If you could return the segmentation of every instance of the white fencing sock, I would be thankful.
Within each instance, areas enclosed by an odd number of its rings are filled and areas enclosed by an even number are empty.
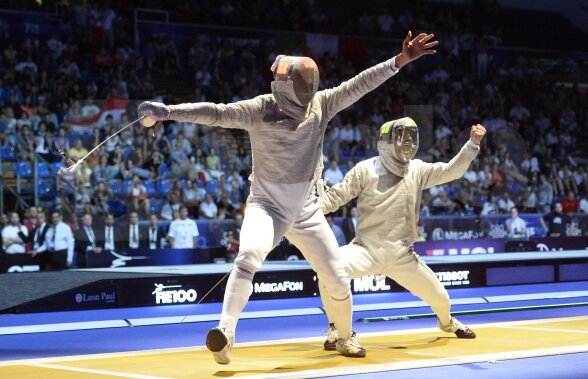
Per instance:
[[[234,332],[241,313],[248,301],[253,289],[253,274],[235,266],[228,279],[224,297],[221,318],[219,324],[219,328],[226,328]]]
[[[328,324],[334,323],[332,317],[334,310],[333,312],[332,302],[334,301],[328,294],[326,288],[321,280],[320,282],[319,280],[319,291],[320,295],[326,315],[328,319]]]
[[[441,324],[446,326],[447,325],[451,324],[451,315],[450,313],[443,310],[444,311],[436,312],[435,312]],[[435,309],[432,310],[435,311]]]
[[[332,298],[330,300],[330,308],[332,309],[331,316],[336,328],[338,332],[338,337],[344,339],[348,339],[351,333],[352,317],[352,297],[350,293],[345,299],[340,300]]]

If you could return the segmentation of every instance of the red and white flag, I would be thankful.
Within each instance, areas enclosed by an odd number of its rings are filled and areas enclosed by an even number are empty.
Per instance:
[[[121,115],[126,112],[128,103],[127,98],[108,98],[100,109],[99,113],[89,118],[69,121],[65,121],[71,125],[72,130],[80,133],[91,132],[94,128],[102,126],[105,122],[106,117],[110,114],[113,118],[113,122],[116,124],[120,122]]]

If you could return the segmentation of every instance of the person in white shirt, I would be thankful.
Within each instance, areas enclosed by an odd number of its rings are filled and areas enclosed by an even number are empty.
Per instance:
[[[167,197],[168,199],[162,208],[160,215],[162,219],[170,221],[174,220],[173,215],[174,211],[178,211],[181,205],[178,201],[178,197],[176,192],[169,192]]]
[[[150,203],[147,192],[146,188],[138,176],[134,174],[132,181],[132,185],[129,189],[129,193],[132,203],[132,209],[135,211],[142,211],[146,214],[148,214],[150,209]]]
[[[199,234],[198,228],[196,222],[188,218],[188,209],[185,205],[180,208],[180,218],[171,222],[169,227],[168,238],[171,248],[184,249],[188,249],[195,248],[197,244],[197,238]]]
[[[204,201],[201,203],[199,208],[200,210],[200,215],[202,218],[209,219],[213,219],[217,218],[218,214],[218,209],[216,205],[212,200],[212,198],[210,194],[206,194]]]
[[[488,199],[484,202],[482,211],[481,211],[480,215],[490,215],[499,213],[498,211],[498,207],[496,203],[496,198],[494,194],[490,194]]]
[[[17,212],[12,212],[10,215],[9,224],[5,226],[2,230],[2,239],[3,249],[6,254],[18,254],[26,252],[25,245],[25,241],[28,236],[28,231],[26,227],[20,223],[20,218]]]
[[[536,173],[540,171],[538,159],[527,152],[526,154],[525,152],[525,158],[521,164],[521,168],[524,174],[532,173]]]
[[[511,210],[511,218],[507,219],[505,222],[509,238],[526,238],[526,223],[523,219],[518,216],[518,210],[515,206]]]
[[[503,192],[503,196],[502,197],[498,202],[498,207],[501,213],[507,213],[510,211],[512,214],[512,208],[516,206],[515,205],[513,201],[511,200],[510,195],[508,192]]]
[[[581,213],[588,213],[588,200],[587,198],[583,198],[580,200],[579,211]]]
[[[328,186],[332,186],[342,181],[344,176],[338,166],[338,162],[336,160],[332,160],[330,163],[330,167],[325,170],[323,176],[325,181]]]
[[[200,202],[204,197],[206,192],[200,197],[200,189],[198,188],[198,184],[191,180],[186,180],[186,186],[182,192],[182,203],[186,205],[189,209],[189,213],[197,217],[198,211],[198,206]]]
[[[447,126],[443,124],[436,128],[435,133],[436,140],[438,141],[448,136],[451,136],[453,133]]]
[[[478,187],[479,185],[478,179],[478,175],[474,169],[473,168],[469,168],[464,175],[464,178],[468,180],[474,187]]]
[[[86,102],[86,103],[81,109],[83,118],[85,119],[94,117],[100,113],[100,108],[95,104],[94,103],[92,98],[89,98]]]
[[[51,265],[52,269],[62,269],[71,266],[73,262],[74,248],[74,239],[72,231],[69,225],[65,224],[62,220],[61,212],[55,211],[51,213],[51,220],[52,226],[48,231],[46,237],[48,244],[48,249],[49,253],[47,257]]]
[[[342,129],[340,129],[339,135],[339,139],[341,147],[345,149],[351,148],[354,144],[354,140],[355,134],[353,128],[353,127],[350,123],[346,123]]]

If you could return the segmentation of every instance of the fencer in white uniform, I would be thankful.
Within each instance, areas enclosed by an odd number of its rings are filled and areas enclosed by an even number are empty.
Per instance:
[[[407,117],[382,124],[377,145],[379,156],[360,162],[346,174],[344,180],[325,191],[320,198],[320,206],[325,214],[331,213],[358,196],[358,218],[355,237],[350,244],[340,248],[340,253],[345,263],[345,268],[351,279],[369,275],[384,275],[392,279],[431,306],[438,318],[438,325],[441,330],[454,333],[460,338],[475,338],[475,333],[450,315],[450,300],[447,292],[436,276],[414,251],[413,246],[418,237],[417,229],[422,190],[458,179],[463,176],[479,151],[479,144],[486,132],[482,125],[472,126],[469,140],[449,163],[428,163],[413,158],[418,148],[418,127],[411,118]],[[327,338],[324,345],[326,350],[333,350],[337,332],[336,324],[332,323],[331,315],[335,312],[330,299],[322,294],[324,286],[320,283],[321,295],[330,324]]]
[[[322,146],[327,123],[340,111],[346,108],[396,74],[401,67],[425,54],[435,53],[428,49],[437,44],[432,35],[421,34],[412,40],[410,33],[403,43],[402,52],[393,58],[368,69],[337,87],[317,92],[319,84],[319,72],[314,60],[304,57],[278,56],[271,68],[275,79],[271,84],[272,93],[258,96],[252,99],[229,104],[197,103],[166,106],[162,103],[144,102],[139,107],[138,114],[160,121],[173,120],[230,128],[238,128],[248,131],[252,147],[253,171],[250,177],[251,189],[247,202],[240,238],[240,249],[227,283],[219,326],[210,330],[205,343],[218,363],[229,364],[236,325],[253,289],[252,280],[267,255],[284,235],[300,250],[324,285],[323,289],[333,305],[332,320],[339,331],[336,350],[345,356],[364,357],[365,352],[351,331],[352,305],[349,279],[339,255],[337,242],[319,207],[315,191],[316,183],[322,172]]]

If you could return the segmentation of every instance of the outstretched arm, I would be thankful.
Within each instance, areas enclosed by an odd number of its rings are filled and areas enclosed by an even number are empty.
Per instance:
[[[162,103],[148,101],[141,103],[138,109],[138,113],[139,117],[146,116],[158,121],[174,120],[175,121],[196,123],[227,128],[233,128],[248,129],[256,120],[260,113],[261,105],[260,97],[228,104],[217,104],[205,102],[199,103],[186,103],[175,105],[166,105]]]
[[[438,45],[438,41],[428,42],[434,38],[434,34],[421,33],[412,40],[412,32],[409,31],[403,43],[402,49],[401,53],[396,56],[396,66],[400,68],[424,55],[436,54],[436,50],[429,50],[433,47]]]
[[[433,54],[437,51],[429,49],[438,44],[438,41],[429,42],[435,35],[422,33],[413,39],[410,31],[402,44],[402,52],[391,59],[365,70],[353,78],[334,88],[321,91],[325,97],[327,115],[329,120],[333,118],[337,113],[351,105],[376,88],[398,72],[401,67],[425,55]]]
[[[361,178],[361,170],[358,166],[354,166],[345,176],[342,182],[340,182],[330,188],[321,195],[319,201],[319,205],[324,214],[328,214],[334,212],[342,206],[358,196],[364,187]]]
[[[486,129],[482,125],[478,124],[471,127],[470,140],[465,144],[457,155],[448,163],[441,162],[432,164],[428,163],[423,164],[420,169],[421,186],[422,190],[433,186],[449,182],[457,179],[464,175],[471,163],[476,157],[480,149],[479,145],[481,141],[486,133]]]

